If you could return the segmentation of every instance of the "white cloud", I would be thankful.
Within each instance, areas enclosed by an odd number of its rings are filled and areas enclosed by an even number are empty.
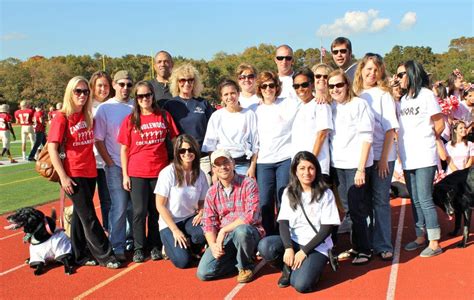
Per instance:
[[[360,11],[350,11],[346,12],[342,18],[338,18],[331,24],[324,24],[320,26],[317,32],[317,35],[322,37],[327,36],[350,35],[350,34],[368,32],[377,32],[382,30],[387,27],[390,23],[390,19],[386,18],[378,18],[379,12],[378,10],[370,9],[366,12]]]
[[[411,28],[415,25],[417,21],[417,17],[415,12],[407,12],[403,17],[399,25],[399,28],[403,30],[407,30]]]
[[[16,32],[12,32],[12,33],[5,34],[0,37],[0,40],[3,41],[8,41],[21,40],[25,40],[27,37],[27,35],[20,33]]]

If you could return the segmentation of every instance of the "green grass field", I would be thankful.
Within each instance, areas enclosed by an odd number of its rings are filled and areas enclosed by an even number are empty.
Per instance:
[[[39,175],[34,168],[34,163],[23,164],[1,167],[0,170],[0,215],[12,211],[18,208],[26,206],[32,206],[52,201],[59,198],[59,183],[50,182]],[[14,130],[17,137],[20,142],[16,142],[12,143],[10,148],[11,152],[14,157],[21,157],[21,143],[20,126],[14,126]],[[31,149],[29,142],[27,143],[27,152]],[[2,157],[1,161],[8,161],[8,158]]]

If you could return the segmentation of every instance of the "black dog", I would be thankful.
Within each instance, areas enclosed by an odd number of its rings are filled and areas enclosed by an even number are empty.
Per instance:
[[[69,275],[73,273],[72,262],[72,256],[71,243],[69,239],[62,230],[56,230],[56,211],[53,209],[51,217],[45,216],[42,212],[31,207],[26,207],[17,210],[15,213],[6,218],[10,224],[4,228],[14,230],[23,227],[25,234],[23,241],[30,243],[30,256],[29,263],[30,267],[35,269],[33,274],[38,275],[43,274],[45,264],[47,260],[54,260],[63,264],[65,273]]]
[[[461,218],[464,218],[463,240],[458,245],[458,247],[466,247],[467,241],[469,236],[470,230],[471,213],[474,206],[474,167],[470,167],[470,168],[453,172],[435,185],[433,192],[433,199],[436,205],[445,211],[451,220],[454,213],[455,219],[455,226],[453,231],[449,233],[452,236],[456,236],[461,226]]]

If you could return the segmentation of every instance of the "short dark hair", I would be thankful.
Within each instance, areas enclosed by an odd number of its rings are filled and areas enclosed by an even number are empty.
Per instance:
[[[344,37],[338,37],[332,42],[331,47],[331,53],[334,47],[334,46],[339,45],[345,45],[350,52],[351,54],[352,52],[352,47],[351,42],[348,38]]]
[[[311,83],[312,84],[314,84],[314,73],[308,68],[303,68],[298,70],[292,75],[293,82],[297,76],[302,75],[307,77]]]
[[[240,88],[238,84],[233,80],[229,79],[224,79],[219,83],[218,87],[218,91],[219,97],[222,96],[221,91],[222,93],[222,89],[227,86],[231,86],[235,87],[235,89],[239,92],[240,92]]]

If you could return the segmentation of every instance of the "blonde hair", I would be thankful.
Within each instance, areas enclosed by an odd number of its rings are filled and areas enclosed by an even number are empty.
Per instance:
[[[315,64],[311,69],[311,71],[315,74],[316,74],[316,70],[320,69],[320,68],[324,69],[327,74],[328,74],[333,71],[333,68],[328,65],[324,63],[317,63],[319,64]]]
[[[348,77],[343,70],[339,69],[337,69],[333,71],[328,75],[328,83],[329,85],[329,80],[333,77],[337,76],[341,76],[343,79],[347,87],[347,97],[345,100],[348,102],[352,100],[352,98],[356,97],[356,95],[353,90],[352,87],[351,83]]]
[[[383,59],[380,55],[371,53],[367,53],[360,61],[354,76],[353,89],[356,94],[360,95],[364,89],[363,85],[362,70],[369,61],[373,62],[377,68],[378,72],[377,73],[377,80],[375,86],[383,90],[383,91],[390,92],[390,86],[386,69]]]
[[[194,66],[189,63],[186,63],[173,70],[170,79],[170,91],[173,97],[179,96],[179,79],[184,78],[194,78],[193,88],[192,93],[192,98],[196,98],[200,96],[204,88],[203,84],[201,80],[200,75],[198,71]]]
[[[84,82],[89,89],[89,84],[86,78],[82,76],[75,76],[69,81],[66,87],[64,96],[63,101],[63,107],[60,111],[68,117],[74,113],[75,113],[75,105],[73,101],[73,91],[77,86],[80,82]],[[82,111],[88,129],[91,129],[93,124],[91,94],[89,93],[86,104],[83,106]]]

